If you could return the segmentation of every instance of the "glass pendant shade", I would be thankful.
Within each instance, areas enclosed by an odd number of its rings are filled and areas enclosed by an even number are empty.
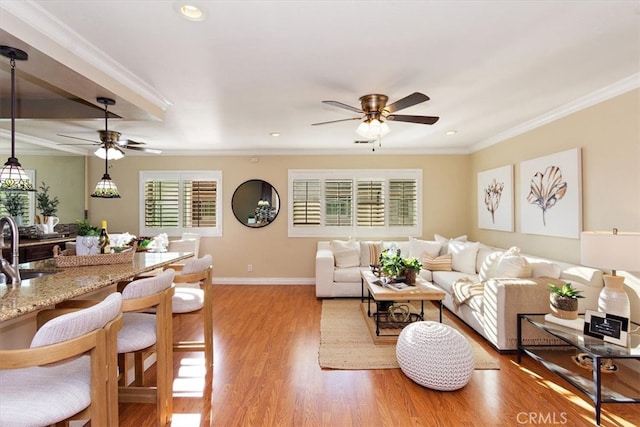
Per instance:
[[[15,119],[16,113],[15,60],[28,60],[28,54],[22,50],[4,45],[0,47],[0,55],[10,58],[11,76],[11,155],[0,172],[0,190],[7,191],[35,191],[31,182],[26,173],[15,156]]]
[[[0,190],[5,191],[35,191],[31,182],[23,168],[15,157],[10,157],[0,172]]]
[[[94,191],[91,195],[91,197],[100,198],[120,198],[120,196],[116,184],[113,182],[108,174],[104,174],[102,178],[96,186]]]

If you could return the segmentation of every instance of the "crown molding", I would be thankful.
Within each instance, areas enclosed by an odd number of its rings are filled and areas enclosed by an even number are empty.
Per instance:
[[[640,87],[640,73],[637,73],[598,90],[533,119],[471,146],[469,152],[473,152],[496,144],[517,136],[542,126],[579,111]]]

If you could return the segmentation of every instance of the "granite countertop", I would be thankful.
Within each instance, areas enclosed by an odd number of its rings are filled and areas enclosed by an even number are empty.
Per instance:
[[[6,321],[33,312],[49,307],[65,300],[72,299],[166,265],[178,262],[194,255],[189,252],[171,252],[159,253],[139,252],[134,255],[133,262],[128,263],[77,267],[57,268],[53,259],[32,262],[20,264],[21,271],[44,271],[53,273],[37,278],[23,280],[21,286],[15,289],[9,289],[6,284],[0,284],[0,322]]]

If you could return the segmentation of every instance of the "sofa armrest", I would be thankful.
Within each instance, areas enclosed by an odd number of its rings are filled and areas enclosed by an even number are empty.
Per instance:
[[[316,254],[315,271],[315,279],[316,297],[320,298],[333,296],[333,288],[334,267],[335,263],[333,253],[330,248],[325,247],[319,242]]]
[[[562,282],[557,279],[543,278],[508,279],[489,279],[485,284],[483,304],[485,336],[501,350],[512,350],[517,348],[517,313],[549,313],[549,282],[560,286]],[[531,333],[523,330],[523,336],[531,338]]]

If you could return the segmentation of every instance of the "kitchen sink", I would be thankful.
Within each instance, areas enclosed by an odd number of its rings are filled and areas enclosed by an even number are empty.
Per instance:
[[[52,274],[54,273],[54,271],[40,270],[20,270],[20,276],[22,280],[25,280],[37,278]]]

